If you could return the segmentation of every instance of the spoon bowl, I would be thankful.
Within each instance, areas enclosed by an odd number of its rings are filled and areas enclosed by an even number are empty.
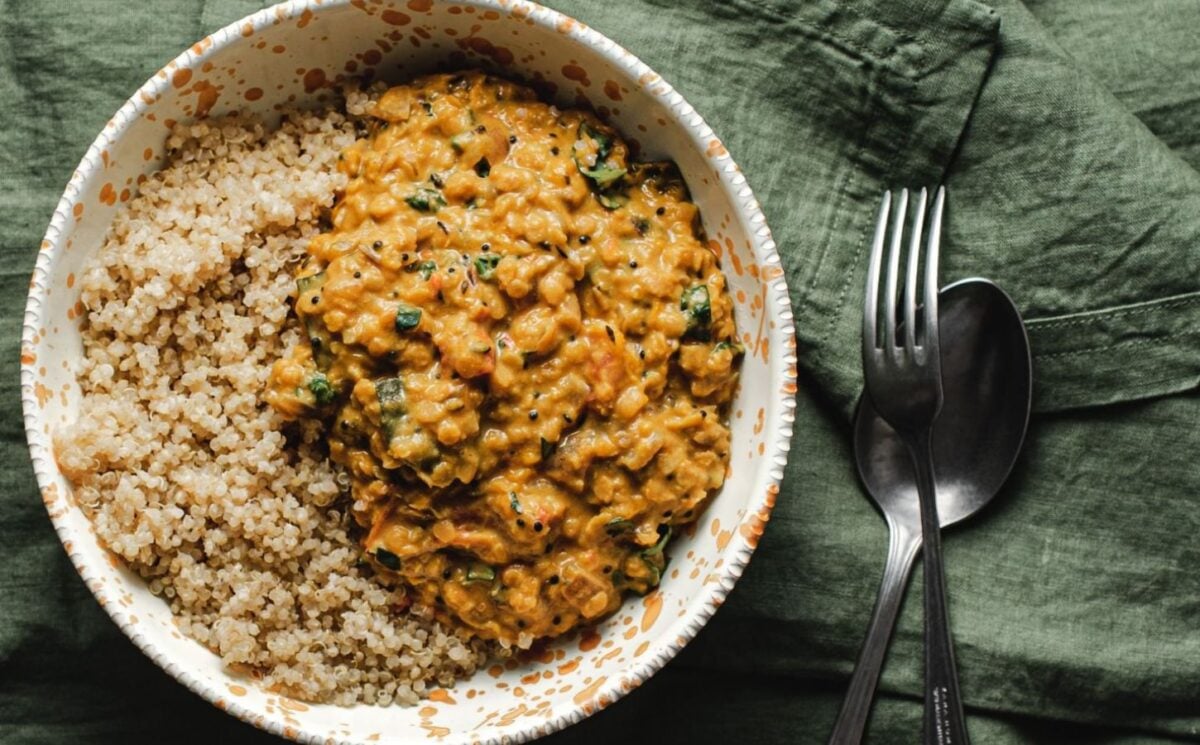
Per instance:
[[[943,528],[956,524],[982,510],[1006,481],[1021,450],[1029,419],[1032,396],[1031,356],[1025,328],[1015,304],[999,286],[985,279],[972,278],[953,283],[939,291],[939,316],[944,399],[943,410],[932,431],[939,521]],[[860,478],[882,512],[910,525],[919,534],[919,506],[911,459],[899,435],[875,412],[868,396],[862,398],[857,411],[854,438],[856,461]]]

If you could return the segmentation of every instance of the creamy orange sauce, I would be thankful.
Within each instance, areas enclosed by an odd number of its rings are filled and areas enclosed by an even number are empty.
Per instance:
[[[267,398],[285,417],[318,417],[327,424],[330,456],[348,474],[356,518],[367,530],[364,549],[383,576],[404,583],[416,601],[479,635],[522,645],[600,618],[618,608],[625,592],[647,593],[660,582],[671,530],[695,520],[709,495],[723,484],[729,457],[728,404],[734,393],[740,354],[729,295],[715,256],[705,245],[698,213],[672,163],[631,163],[626,145],[592,115],[542,104],[526,88],[477,73],[431,76],[386,91],[374,106],[375,127],[344,153],[339,165],[351,179],[333,209],[331,229],[313,239],[299,276],[295,309],[311,340],[273,367]]]

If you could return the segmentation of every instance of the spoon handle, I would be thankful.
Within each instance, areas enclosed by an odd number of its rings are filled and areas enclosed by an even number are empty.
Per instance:
[[[836,723],[828,745],[857,745],[861,742],[890,639],[892,635],[900,607],[921,542],[920,536],[909,528],[889,520],[889,539],[888,552],[881,584],[866,636]]]
[[[923,549],[925,561],[924,589],[925,637],[925,686],[924,745],[965,745],[969,743],[965,723],[947,607],[940,530],[929,431],[908,443],[914,465],[920,504]]]

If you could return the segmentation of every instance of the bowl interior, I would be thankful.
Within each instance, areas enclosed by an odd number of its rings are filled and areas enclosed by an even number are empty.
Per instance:
[[[636,58],[596,32],[543,7],[514,0],[355,2],[293,2],[267,9],[202,40],[154,76],[107,125],[71,180],[44,242],[32,285],[22,350],[22,384],[31,452],[45,503],[68,552],[98,600],[149,656],[217,706],[274,732],[305,741],[464,742],[520,741],[579,720],[640,684],[680,649],[721,603],[753,550],[773,503],[789,444],[795,383],[795,350],[787,294],[775,249],[750,190],[720,142],[682,98]],[[738,326],[747,351],[732,417],[734,447],[729,480],[694,528],[673,543],[663,587],[645,598],[631,598],[597,629],[558,640],[535,658],[490,668],[412,709],[307,705],[281,697],[223,669],[217,657],[179,633],[165,604],[150,594],[141,580],[104,552],[55,464],[49,437],[77,417],[79,390],[72,375],[81,352],[77,276],[143,175],[158,169],[171,122],[244,109],[272,118],[284,105],[310,106],[333,97],[332,88],[351,76],[400,81],[426,71],[480,66],[530,82],[562,105],[589,105],[611,121],[645,156],[676,160],[702,212],[709,239],[731,284]]]

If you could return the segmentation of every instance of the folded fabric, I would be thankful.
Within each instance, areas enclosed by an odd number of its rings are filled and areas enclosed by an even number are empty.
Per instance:
[[[802,378],[795,441],[778,506],[753,562],[727,604],[676,662],[621,702],[549,742],[821,743],[827,737],[866,625],[883,561],[886,531],[855,479],[847,424],[862,382],[857,347],[865,253],[879,193],[888,186],[946,183],[950,193],[942,279],[989,275],[1011,292],[1031,323],[1038,410],[1020,466],[994,507],[945,538],[951,611],[971,732],[976,743],[1159,743],[1200,740],[1200,597],[1196,453],[1200,451],[1200,174],[1200,7],[1190,0],[1144,3],[995,0],[814,0],[631,0],[619,3],[555,0],[550,3],[616,39],[665,76],[707,118],[747,174],[782,250],[796,312]],[[0,396],[0,535],[7,564],[0,583],[0,742],[274,741],[213,709],[158,671],[113,627],[74,574],[46,520],[27,462],[15,385]],[[8,125],[0,130],[0,339],[14,381],[21,307],[38,240],[70,171],[93,136],[126,96],[179,49],[266,3],[247,0],[169,0],[144,5],[91,1],[13,5],[0,19],[0,95]],[[916,743],[920,726],[922,635],[919,601],[906,604],[885,672],[868,742]],[[919,570],[909,599],[920,599]]]

